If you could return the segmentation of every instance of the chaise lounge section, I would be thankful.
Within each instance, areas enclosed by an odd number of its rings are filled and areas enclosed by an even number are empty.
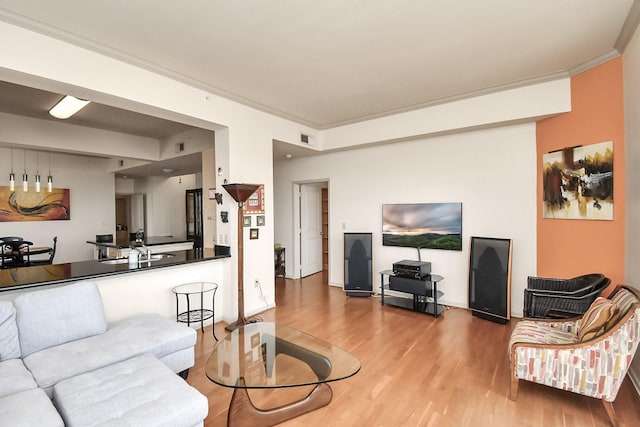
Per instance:
[[[98,395],[109,393],[116,395],[127,390],[130,382],[153,383],[144,369],[132,369],[143,360],[157,372],[163,373],[164,380],[150,386],[152,394],[166,395],[168,383],[170,389],[191,397],[190,401],[196,405],[190,409],[201,423],[189,421],[185,426],[201,425],[208,411],[207,399],[181,379],[174,373],[186,373],[194,363],[194,351],[197,335],[193,329],[156,314],[144,314],[111,325],[107,324],[99,291],[94,282],[83,282],[62,287],[21,294],[11,302],[0,302],[0,425],[19,425],[60,426],[65,425],[57,412],[69,402],[77,413],[82,404],[73,389],[73,384],[83,384],[89,373],[102,372],[107,375],[123,369],[131,369],[128,379],[115,386],[112,381],[109,389],[94,385],[93,392]],[[95,413],[100,411],[88,405],[83,415],[96,418],[114,415]],[[57,411],[50,400],[58,383],[63,391],[56,398]],[[185,406],[183,401],[170,398],[175,413]],[[145,404],[167,410],[166,405],[160,401]],[[157,425],[151,420],[144,425]]]

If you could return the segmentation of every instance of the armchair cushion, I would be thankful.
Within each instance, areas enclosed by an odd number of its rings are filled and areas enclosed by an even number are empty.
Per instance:
[[[627,312],[633,303],[639,302],[636,297],[632,292],[630,292],[622,287],[611,299],[611,303],[612,302],[618,306],[618,310],[607,325],[606,329],[608,330],[611,326],[616,324],[618,320],[624,316]]]
[[[570,330],[564,330],[558,327],[554,324],[546,324],[542,322],[537,322],[533,320],[523,320],[518,323],[517,327],[512,333],[509,345],[509,350],[516,343],[543,344],[569,344],[576,343],[578,340],[576,333]]]
[[[602,297],[598,297],[590,306],[583,316],[578,328],[577,334],[580,341],[586,341],[597,337],[604,333],[607,325],[618,312],[618,306],[612,301]]]

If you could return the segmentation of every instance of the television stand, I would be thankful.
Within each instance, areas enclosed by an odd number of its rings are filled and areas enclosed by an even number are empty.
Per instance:
[[[381,272],[381,305],[391,305],[429,314],[437,317],[444,312],[444,306],[438,304],[437,300],[445,294],[441,291],[438,291],[437,284],[445,278],[435,274],[426,275],[423,279],[415,279],[397,276],[390,270],[385,270]],[[411,294],[411,298],[407,295],[401,296],[385,295],[385,290],[389,291],[393,291],[405,294]],[[389,281],[385,284],[385,276],[389,276]]]

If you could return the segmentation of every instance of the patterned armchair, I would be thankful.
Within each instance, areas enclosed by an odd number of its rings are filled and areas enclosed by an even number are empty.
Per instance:
[[[525,380],[599,399],[601,400],[613,426],[618,426],[618,421],[612,403],[615,399],[640,342],[640,294],[636,289],[621,285],[614,291],[609,299],[601,297],[597,298],[581,318],[562,320],[522,319],[513,330],[509,345],[509,351],[511,371],[511,384],[510,397],[513,401],[517,398],[519,380]]]

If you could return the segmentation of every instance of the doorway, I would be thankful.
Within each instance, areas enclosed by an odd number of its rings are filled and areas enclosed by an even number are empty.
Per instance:
[[[203,223],[202,200],[202,188],[199,189],[194,189],[186,190],[185,194],[186,216],[186,239],[194,241],[194,249],[203,249]]]
[[[298,184],[298,212],[297,219],[299,258],[299,267],[300,277],[306,277],[324,271],[323,277],[328,278],[328,263],[329,255],[328,232],[328,194],[326,182],[316,183]]]
[[[122,244],[126,244],[131,240],[129,233],[139,231],[143,231],[146,235],[146,223],[145,198],[144,194],[139,194],[116,194],[115,199],[116,213],[115,211],[116,229],[116,241]]]

